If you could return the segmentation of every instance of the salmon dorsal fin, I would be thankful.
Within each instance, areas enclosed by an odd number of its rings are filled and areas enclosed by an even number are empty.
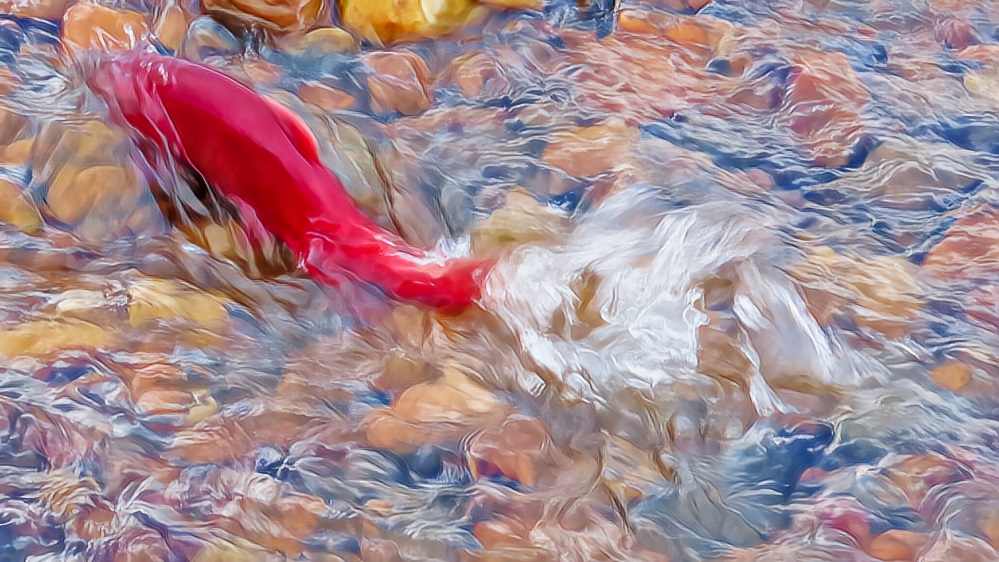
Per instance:
[[[276,100],[267,96],[261,96],[268,103],[278,122],[298,151],[312,162],[320,162],[317,138],[301,118],[288,108]]]

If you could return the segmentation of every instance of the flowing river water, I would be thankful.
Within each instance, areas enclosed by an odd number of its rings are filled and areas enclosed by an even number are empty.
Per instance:
[[[999,34],[999,4],[986,0],[564,0],[489,1],[445,27],[383,26],[349,10],[391,10],[387,2],[340,2],[303,17],[315,2],[160,3],[156,0],[0,2],[0,560],[188,561],[320,560],[373,561],[692,561],[999,560]],[[330,289],[308,279],[280,243],[253,230],[193,172],[146,147],[85,87],[85,50],[144,48],[213,66],[292,109],[316,134],[325,161],[372,218],[414,244],[452,255],[500,255],[479,305],[457,315],[395,303],[354,282]],[[420,2],[422,18],[450,2]]]

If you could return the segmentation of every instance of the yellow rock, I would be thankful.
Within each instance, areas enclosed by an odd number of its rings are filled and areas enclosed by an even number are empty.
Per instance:
[[[17,184],[0,178],[0,222],[10,223],[22,229],[33,230],[41,227],[42,221],[39,213],[33,202],[21,189]]]
[[[154,26],[154,32],[162,44],[177,53],[180,49],[188,26],[188,19],[186,14],[182,8],[175,4],[169,4],[161,13]]]
[[[488,218],[477,223],[472,233],[471,245],[475,253],[490,252],[507,248],[517,245],[557,240],[568,225],[568,218],[557,210],[537,202],[535,198],[522,189],[517,189],[507,194],[507,206],[493,212]]]
[[[71,166],[64,167],[50,183],[46,199],[50,213],[54,218],[69,224],[75,224],[91,213],[96,212],[103,215],[128,209],[136,203],[140,195],[136,176],[131,169],[110,165],[103,165],[82,169]]]
[[[505,406],[493,393],[474,382],[454,367],[446,367],[442,381],[417,384],[404,392],[393,402],[392,409],[401,418],[408,421],[423,423],[470,422],[478,423],[504,414]]]
[[[42,357],[63,349],[88,348],[102,348],[109,340],[109,335],[100,327],[90,323],[77,320],[39,320],[26,323],[10,329],[0,331],[0,355],[11,357],[25,356]]]
[[[149,27],[142,13],[130,11],[118,11],[90,2],[82,2],[71,7],[66,13],[63,19],[62,38],[64,43],[72,49],[79,50],[95,49],[108,51],[117,50],[127,50],[136,46],[138,42],[149,36]]]
[[[188,409],[187,420],[187,424],[194,425],[214,415],[218,412],[218,404],[216,400],[210,396],[206,396]]]
[[[112,301],[103,290],[71,289],[62,292],[52,300],[54,316],[62,318],[74,318],[88,321],[98,324],[114,321],[116,316]]]
[[[346,27],[366,40],[376,44],[385,44],[400,41],[440,37],[466,24],[474,12],[472,0],[340,0],[341,20]]]
[[[995,104],[999,104],[999,91],[996,90],[999,85],[999,65],[993,60],[986,60],[986,66],[980,70],[966,73],[963,79],[964,84],[967,90]]]
[[[323,0],[202,0],[202,5],[207,11],[227,14],[237,19],[266,25],[280,30],[287,31],[306,29],[316,22],[323,8]]]
[[[228,318],[227,310],[219,299],[211,294],[200,292],[177,281],[164,279],[144,279],[129,286],[130,303],[128,308],[130,324],[134,327],[140,327],[154,320],[184,319],[204,327],[210,327]]]
[[[313,30],[302,36],[288,42],[287,49],[293,52],[300,52],[305,51],[315,54],[356,51],[359,47],[357,39],[350,33],[342,28],[330,27]]]
[[[625,163],[632,153],[639,139],[638,130],[619,120],[612,119],[594,126],[574,128],[566,131],[560,131],[553,134],[543,154],[544,161],[553,167],[561,169],[571,176],[586,177],[599,175]]]
[[[48,122],[44,124],[34,143],[31,162],[33,176],[42,182],[50,182],[58,172],[68,165],[85,166],[115,163],[115,151],[125,140],[124,132],[120,129],[111,127],[99,121],[88,121],[70,126],[59,122]]]

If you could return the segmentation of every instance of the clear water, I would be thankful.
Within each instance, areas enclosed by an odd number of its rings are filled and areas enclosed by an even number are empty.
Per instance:
[[[393,47],[415,52],[428,63],[432,108],[412,116],[378,110],[363,52],[300,52],[258,30],[227,29],[208,17],[192,21],[182,53],[239,78],[301,113],[320,139],[326,161],[374,218],[417,244],[453,253],[503,251],[480,308],[449,317],[386,301],[362,287],[322,288],[303,275],[274,240],[258,245],[188,171],[145,151],[126,130],[103,126],[107,110],[86,91],[52,21],[0,15],[0,69],[17,77],[0,99],[1,194],[8,209],[0,235],[0,558],[15,560],[999,560],[998,290],[999,80],[999,11],[990,1],[712,1],[694,16],[643,3],[546,1],[544,10],[499,13],[445,38]],[[320,109],[301,100],[301,85],[318,81],[355,98],[347,109]],[[674,31],[644,31],[635,21],[705,30],[706,44]],[[457,80],[462,64],[481,65],[482,84]],[[163,6],[127,2],[114,5],[156,18]]]

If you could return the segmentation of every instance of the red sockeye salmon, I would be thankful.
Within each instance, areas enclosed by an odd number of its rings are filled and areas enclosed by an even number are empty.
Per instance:
[[[87,83],[128,126],[200,174],[217,191],[240,206],[251,208],[262,226],[286,244],[297,257],[301,266],[318,281],[336,284],[334,274],[341,274],[380,288],[392,298],[438,308],[462,308],[479,299],[482,280],[494,262],[482,259],[443,259],[408,244],[398,236],[376,225],[353,201],[336,175],[321,162],[316,140],[307,125],[290,110],[217,71],[195,63],[150,53],[133,52],[115,56],[101,56],[88,71]]]

